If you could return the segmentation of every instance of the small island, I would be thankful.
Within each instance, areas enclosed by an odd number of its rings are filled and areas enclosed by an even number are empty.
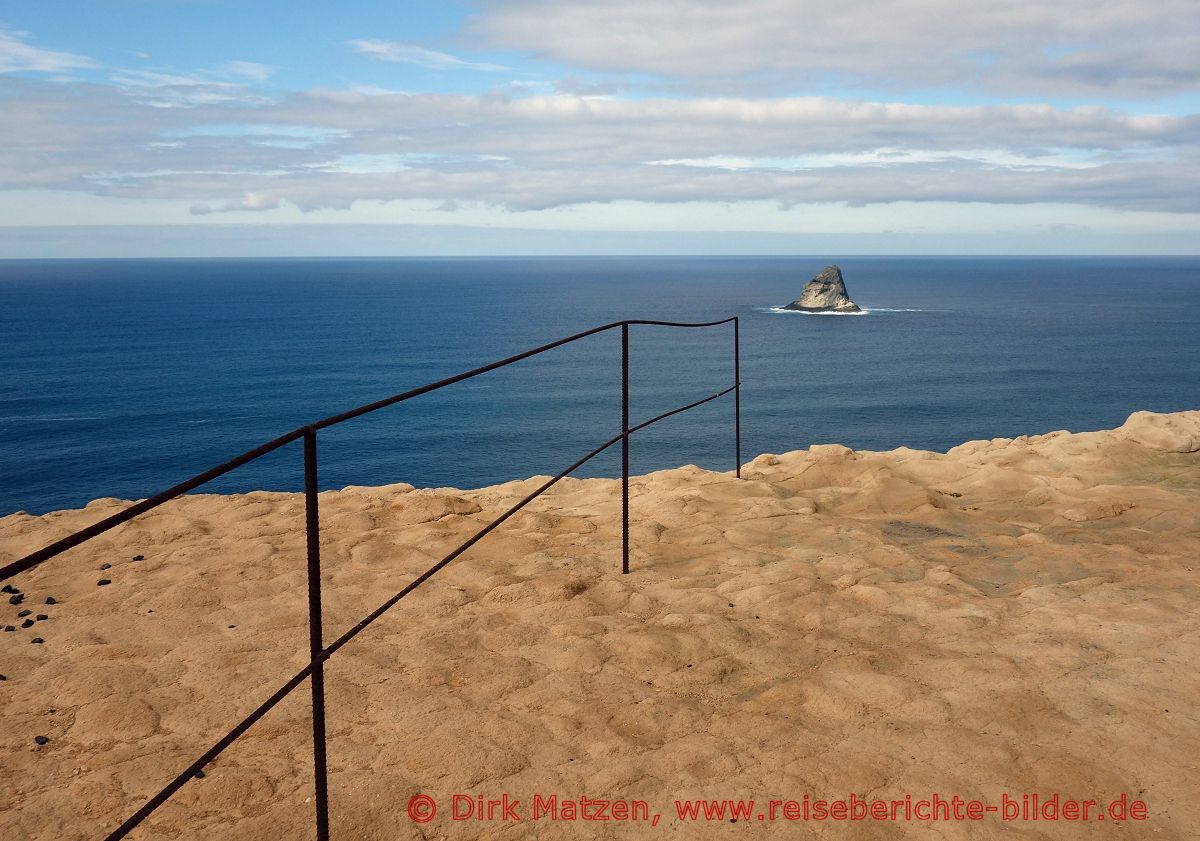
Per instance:
[[[810,312],[861,313],[861,308],[851,300],[848,295],[840,269],[837,265],[829,265],[808,282],[799,298],[782,308],[788,310]]]

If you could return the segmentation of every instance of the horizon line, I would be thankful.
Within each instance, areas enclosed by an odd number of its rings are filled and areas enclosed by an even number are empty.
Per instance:
[[[739,253],[721,254],[680,252],[659,254],[647,253],[612,254],[596,253],[563,254],[545,253],[513,254],[428,254],[357,255],[347,254],[305,255],[176,255],[170,256],[152,255],[32,257],[0,257],[0,263],[31,262],[129,261],[259,261],[282,260],[297,261],[352,260],[512,260],[547,259],[559,260],[586,259],[620,260],[629,259],[748,259],[781,260],[808,258],[833,259],[828,252],[784,254],[760,253]],[[875,253],[849,254],[836,258],[846,260],[887,258],[892,259],[1151,259],[1175,258],[1199,259],[1200,253],[1125,253],[1103,254],[1073,253],[918,253]]]

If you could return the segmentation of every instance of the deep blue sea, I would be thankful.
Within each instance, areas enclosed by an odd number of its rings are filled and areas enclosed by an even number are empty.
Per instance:
[[[771,312],[797,296],[807,280],[832,260],[816,258],[654,258],[0,261],[0,514],[79,506],[96,497],[142,498],[300,425],[621,317],[702,320],[741,316],[743,459],[829,441],[875,450],[907,446],[942,450],[968,439],[1114,427],[1135,409],[1169,411],[1200,407],[1200,258],[887,258],[839,258],[851,296],[869,312],[857,317]],[[321,487],[400,482],[471,487],[557,471],[620,430],[620,331],[612,331],[320,433]],[[732,383],[732,329],[682,330],[640,326],[630,329],[633,422],[721,389]],[[690,463],[723,470],[734,465],[731,396],[637,433],[630,448],[635,473]],[[302,488],[302,451],[296,443],[207,486],[214,491]],[[620,470],[618,447],[589,464],[581,475],[612,475]]]

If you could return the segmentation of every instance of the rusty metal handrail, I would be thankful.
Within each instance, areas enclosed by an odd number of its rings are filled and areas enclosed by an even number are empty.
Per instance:
[[[312,691],[316,827],[317,841],[328,841],[329,833],[323,663],[407,595],[544,492],[618,441],[622,443],[622,574],[629,574],[629,435],[659,421],[733,393],[735,398],[735,475],[741,478],[740,381],[740,323],[737,316],[717,321],[695,323],[648,320],[622,320],[586,330],[513,356],[313,422],[261,445],[0,568],[0,581],[7,580],[208,482],[297,440],[302,440],[304,453],[306,534],[308,574],[310,662],[108,835],[105,841],[119,841],[258,720],[309,677]],[[328,646],[323,644],[318,492],[317,431],[531,357],[572,342],[619,327],[621,331],[622,367],[622,430],[534,490],[357,623]],[[732,386],[709,396],[658,415],[631,427],[629,423],[629,326],[636,325],[679,327],[711,327],[729,323],[734,326],[734,377]]]

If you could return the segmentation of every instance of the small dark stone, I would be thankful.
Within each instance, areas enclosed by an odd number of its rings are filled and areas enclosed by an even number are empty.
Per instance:
[[[734,607],[734,603],[730,602],[729,604],[728,602],[728,607]]]
[[[112,583],[110,579],[101,579],[97,581],[97,586],[106,586]]]
[[[34,740],[37,745],[42,746],[48,744],[49,740],[47,736],[39,735],[35,736]]]
[[[24,609],[17,614],[19,618],[23,618],[30,615],[32,611],[28,609]]]
[[[227,626],[229,630],[230,629],[235,629],[237,625],[231,624]]]
[[[45,604],[49,605],[53,605],[58,603],[54,597],[51,596],[46,598]]]
[[[25,619],[20,626],[23,628],[28,628],[34,626],[34,620],[29,619]]]
[[[0,593],[1,592],[8,594],[16,594],[20,592],[10,584],[6,584],[0,589]]]
[[[7,678],[4,674],[0,674],[0,681],[5,681],[8,679]]]
[[[37,619],[35,620],[41,621],[48,620],[48,615],[44,614],[37,614],[35,618]]]
[[[193,776],[198,779],[202,779],[206,776],[203,770],[196,770]]]
[[[11,625],[6,625],[4,629],[7,632],[13,632],[16,630],[15,626]]]
[[[145,556],[141,554],[140,554],[133,556],[131,560],[134,561],[143,561],[145,558]]]
[[[98,568],[101,570],[106,570],[111,568],[112,564],[110,563],[104,563]]]
[[[36,644],[42,644],[44,643],[44,639],[40,637],[36,637],[31,640],[31,643]]]
[[[10,596],[9,601],[10,605],[17,605],[21,604],[24,599],[24,596],[20,594]]]

